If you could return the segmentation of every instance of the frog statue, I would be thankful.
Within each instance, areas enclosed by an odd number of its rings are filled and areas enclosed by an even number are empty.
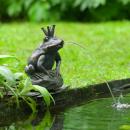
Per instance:
[[[44,87],[49,91],[55,92],[58,91],[63,88],[63,80],[61,76],[60,71],[61,58],[59,53],[58,50],[62,48],[64,44],[64,41],[54,36],[55,29],[55,25],[51,25],[53,26],[47,26],[47,28],[41,28],[45,35],[45,39],[44,37],[43,42],[37,49],[36,48],[28,60],[28,64],[25,68],[25,70],[26,74],[30,77],[33,85],[39,85]],[[55,62],[56,62],[55,69],[53,69],[54,67]]]

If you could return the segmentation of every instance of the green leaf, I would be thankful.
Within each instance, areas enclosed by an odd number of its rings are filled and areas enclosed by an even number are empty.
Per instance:
[[[0,78],[1,76],[0,81],[1,85],[3,85],[7,90],[12,92],[13,95],[16,99],[17,106],[19,106],[19,101],[18,96],[14,89],[13,88],[16,84],[16,79],[15,81],[14,75],[8,68],[4,66],[0,66]]]
[[[75,0],[74,5],[74,7],[76,7],[80,5],[83,1],[84,0]]]
[[[31,21],[35,21],[39,22],[43,20],[49,20],[47,19],[51,16],[49,16],[49,12],[50,4],[49,6],[48,2],[39,2],[41,1],[34,3],[31,7],[28,12],[28,16]]]
[[[16,72],[18,73],[14,73],[14,76],[16,80],[19,80],[23,78],[24,74],[20,72]]]
[[[12,60],[10,61],[15,60],[19,63],[19,61],[15,56],[7,55],[0,55],[0,64],[4,64],[7,63],[7,65],[10,60]],[[16,64],[16,63],[15,62],[15,64]]]
[[[4,78],[10,86],[12,86],[16,84],[16,81],[14,75],[8,68],[4,66],[0,66],[0,75],[4,77]]]
[[[23,4],[21,0],[17,1],[14,1],[10,2],[10,3],[7,10],[8,15],[14,17],[19,15],[22,10],[22,6]]]
[[[23,3],[26,10],[30,7],[34,0],[25,0],[24,3]]]
[[[2,92],[0,92],[0,98],[4,98],[2,97],[4,96]]]
[[[96,8],[101,5],[104,5],[106,2],[106,0],[90,0],[92,1],[88,0],[76,0],[74,4],[74,7],[80,6],[80,10],[83,11],[87,8]]]
[[[27,92],[30,92],[32,90],[37,91],[42,95],[47,106],[49,106],[51,101],[50,99],[53,99],[51,100],[55,103],[54,99],[53,98],[46,88],[36,85],[31,85],[29,81],[30,80],[26,80],[26,85],[28,86],[24,86],[23,90],[21,91],[19,95],[21,96],[25,96],[25,95],[29,93]]]
[[[129,3],[130,3],[130,0],[117,0],[123,3],[125,5]]]
[[[29,93],[27,92],[30,92],[32,90],[37,91],[42,95],[47,106],[49,106],[51,101],[50,99],[52,99],[52,100],[55,104],[55,102],[53,98],[46,88],[43,87],[38,85],[32,85],[31,82],[30,78],[27,78],[24,83],[24,87],[20,93],[19,96],[25,96],[25,95]]]
[[[38,85],[33,85],[33,89],[36,91],[40,92],[43,97],[45,102],[47,106],[49,106],[51,101],[50,100],[51,98],[54,103],[55,103],[54,99],[53,98],[46,88],[43,87]]]
[[[18,60],[15,56],[7,55],[0,55],[0,62],[1,60],[4,61],[2,60],[14,59]]]
[[[10,58],[8,59],[13,58],[18,59],[14,56],[8,55],[0,55],[0,61],[1,59],[5,59]]]
[[[10,85],[8,85],[5,81],[3,84],[8,90],[12,92],[13,96],[14,97],[15,97],[17,105],[18,108],[19,106],[19,99],[18,95]]]
[[[25,82],[24,83],[25,88],[26,87],[30,87],[31,84],[32,86],[30,78],[26,78]]]
[[[32,90],[33,90],[32,84],[30,78],[27,78],[24,83],[23,86],[24,86],[21,92],[20,93],[21,96],[25,95]]]

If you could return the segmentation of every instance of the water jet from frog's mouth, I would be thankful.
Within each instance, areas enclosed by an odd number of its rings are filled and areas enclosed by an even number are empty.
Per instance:
[[[78,46],[83,49],[86,50],[85,46],[82,45],[78,43],[71,41],[65,41],[65,43],[69,44],[73,44]]]
[[[108,88],[113,100],[114,104],[116,104],[116,102],[117,102],[115,97],[107,81],[105,80],[106,83]]]

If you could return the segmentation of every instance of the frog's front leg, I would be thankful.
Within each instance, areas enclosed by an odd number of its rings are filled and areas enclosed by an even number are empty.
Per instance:
[[[60,70],[61,58],[59,53],[57,52],[55,60],[56,60],[56,75],[59,76],[60,74]]]
[[[44,73],[48,75],[50,74],[48,72],[43,65],[45,57],[44,55],[41,55],[38,60],[37,65],[38,69]]]

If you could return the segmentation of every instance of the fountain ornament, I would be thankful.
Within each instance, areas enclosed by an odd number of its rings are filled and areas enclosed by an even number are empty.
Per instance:
[[[64,41],[63,40],[56,37],[55,38],[54,32],[55,34],[55,25],[51,25],[53,26],[47,26],[47,28],[41,28],[45,36],[41,45],[33,51],[32,55],[29,57],[27,66],[25,67],[25,71],[26,73],[31,79],[33,85],[39,85],[44,87],[49,91],[50,91],[54,92],[59,91],[64,88],[63,85],[63,79],[60,73],[60,69],[61,59],[60,55],[58,51],[63,47],[64,43]],[[53,67],[56,62],[56,66],[54,70]]]

